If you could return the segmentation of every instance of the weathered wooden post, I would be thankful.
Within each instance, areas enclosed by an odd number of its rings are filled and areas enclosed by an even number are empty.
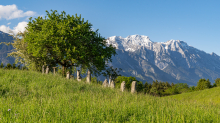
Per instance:
[[[111,83],[111,76],[109,76],[109,87]]]
[[[49,72],[49,67],[47,66],[46,70],[46,74],[50,73]]]
[[[131,87],[131,93],[135,93],[136,91],[136,81],[133,81]]]
[[[124,80],[121,84],[121,91],[123,92],[125,89],[125,82]]]
[[[70,79],[70,74],[68,70],[66,77],[68,79]]]
[[[87,83],[91,83],[91,74],[90,70],[88,70],[87,75]]]
[[[42,67],[42,74],[44,74],[44,64]]]
[[[115,84],[113,80],[112,80],[110,84],[111,89],[112,88],[115,88]]]
[[[108,87],[108,83],[107,79],[105,79],[102,85],[104,86],[102,87]]]
[[[55,76],[56,73],[56,68],[58,67],[53,67],[53,72]]]
[[[80,70],[77,70],[77,81],[81,81]]]

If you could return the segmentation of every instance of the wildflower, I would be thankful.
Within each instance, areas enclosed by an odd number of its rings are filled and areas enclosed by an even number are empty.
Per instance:
[[[11,109],[8,109],[9,112]]]

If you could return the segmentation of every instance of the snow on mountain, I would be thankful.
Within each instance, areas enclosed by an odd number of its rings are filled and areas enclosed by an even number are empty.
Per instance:
[[[115,49],[121,50],[132,53],[137,55],[136,58],[137,60],[137,56],[144,60],[146,62],[156,66],[156,67],[180,81],[185,81],[193,83],[197,82],[199,78],[203,77],[204,78],[210,78],[208,79],[215,81],[213,80],[220,76],[220,57],[216,54],[212,53],[212,54],[205,53],[204,51],[200,50],[188,45],[186,42],[178,40],[170,40],[166,42],[152,42],[148,36],[140,35],[131,35],[123,39],[121,36],[114,36],[107,38],[107,45],[111,44],[117,48]],[[143,67],[144,66],[140,66],[140,60],[137,66]],[[148,76],[148,74],[145,75]],[[144,69],[146,68],[141,68]],[[151,73],[154,74],[156,73]]]

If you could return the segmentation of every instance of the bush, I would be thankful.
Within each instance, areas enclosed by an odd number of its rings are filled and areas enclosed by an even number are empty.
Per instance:
[[[12,69],[15,69],[16,68],[16,64],[14,63],[13,62]]]
[[[4,68],[3,62],[2,64],[1,62],[0,68]]]
[[[137,83],[136,87],[137,91],[137,92],[141,92],[143,90],[143,86],[142,82],[137,80],[135,77],[131,77],[130,75],[130,77],[122,76],[118,76],[115,80],[115,84],[116,88],[120,88],[122,82],[125,81],[125,87],[129,92],[131,89],[131,85],[133,81],[136,81]]]
[[[9,63],[8,63],[5,68],[6,69],[11,69],[12,67],[13,66]]]
[[[220,85],[220,78],[218,78],[215,80],[214,87],[216,84],[216,87],[219,87]]]
[[[211,83],[208,78],[207,80],[204,79],[200,79],[197,84],[196,90],[202,90],[206,89],[211,88]]]

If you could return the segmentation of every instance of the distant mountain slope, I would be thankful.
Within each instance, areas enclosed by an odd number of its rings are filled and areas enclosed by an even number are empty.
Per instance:
[[[113,36],[108,38],[107,41],[108,44],[112,44],[114,46],[118,49],[117,53],[120,54],[122,53],[118,50],[124,50],[123,56],[124,55],[122,60],[127,58],[125,65],[124,63],[123,68],[135,68],[134,70],[136,74],[132,74],[141,79],[146,80],[152,82],[152,80],[158,80],[172,82],[176,83],[179,82],[183,83],[187,83],[191,85],[196,85],[199,79],[202,78],[210,79],[211,82],[214,82],[215,78],[220,77],[220,56],[216,55],[215,53],[209,54],[188,45],[186,42],[178,40],[170,40],[166,42],[154,42],[150,40],[148,36],[138,35],[132,35],[125,38],[118,36]],[[123,65],[118,65],[118,61],[114,60],[112,64],[117,68]],[[129,69],[122,74],[129,74]],[[139,73],[143,77],[138,77]],[[128,51],[130,53],[124,53]],[[137,62],[132,62],[134,60]]]
[[[8,46],[4,44],[1,44],[0,47],[0,63],[3,63],[5,65],[8,63],[13,64],[15,60],[13,57],[7,57],[7,54],[10,53],[13,48],[14,47],[10,45]],[[10,35],[1,31],[0,32],[0,42],[6,42],[8,43],[13,41],[13,37],[9,36]]]

